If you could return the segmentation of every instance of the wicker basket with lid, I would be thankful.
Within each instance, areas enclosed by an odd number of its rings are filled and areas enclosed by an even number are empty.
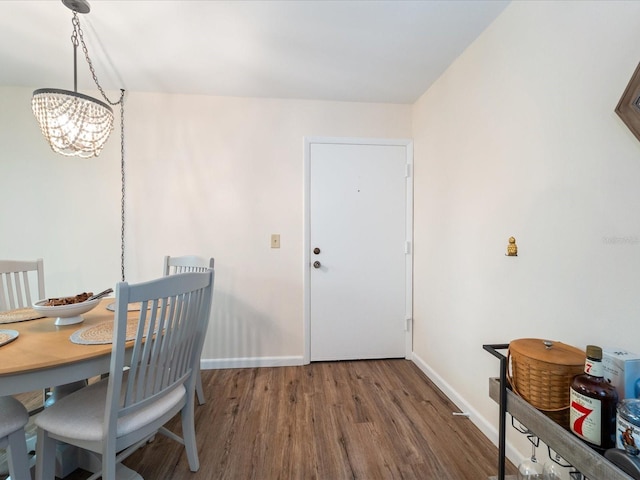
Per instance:
[[[585,355],[584,351],[572,346],[562,343],[539,339],[528,338],[511,341],[509,345],[508,355],[509,359],[508,378],[514,392],[565,428],[569,427],[569,405],[570,385],[574,376],[584,372]]]

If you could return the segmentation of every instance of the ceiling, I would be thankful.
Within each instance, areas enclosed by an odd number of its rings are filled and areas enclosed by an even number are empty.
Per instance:
[[[292,98],[385,103],[413,103],[507,6],[509,0],[384,0],[368,1],[348,0],[228,1],[200,0],[92,0],[90,14],[80,16],[81,27],[100,83],[114,100],[118,90],[252,97]],[[73,89],[72,13],[58,0],[1,0],[0,5],[0,85]],[[78,90],[95,90],[83,53],[78,49]]]

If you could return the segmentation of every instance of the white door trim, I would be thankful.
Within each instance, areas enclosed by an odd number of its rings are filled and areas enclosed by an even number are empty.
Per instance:
[[[304,298],[303,306],[304,310],[303,317],[303,364],[310,364],[310,346],[311,342],[310,331],[310,276],[311,272],[310,249],[310,185],[311,179],[310,170],[311,144],[387,145],[400,146],[406,146],[407,162],[406,231],[407,250],[406,259],[406,299],[405,358],[411,359],[412,353],[412,339],[413,321],[412,310],[413,250],[413,141],[409,139],[352,138],[348,137],[304,137],[304,220],[303,282]]]

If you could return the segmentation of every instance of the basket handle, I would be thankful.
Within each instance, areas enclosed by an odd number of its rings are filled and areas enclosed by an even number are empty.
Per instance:
[[[517,391],[515,384],[515,382],[511,375],[511,355],[510,348],[507,352],[506,374],[508,380],[514,393],[518,395],[518,396],[522,396]]]

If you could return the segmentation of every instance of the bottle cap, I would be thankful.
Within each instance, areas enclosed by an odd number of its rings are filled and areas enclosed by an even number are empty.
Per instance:
[[[586,350],[586,356],[589,358],[597,360],[602,360],[603,355],[602,352],[602,348],[598,346],[592,345],[587,345]]]

